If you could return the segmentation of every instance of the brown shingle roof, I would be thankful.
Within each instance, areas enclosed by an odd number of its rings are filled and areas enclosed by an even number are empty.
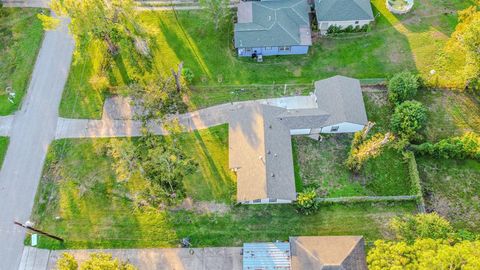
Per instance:
[[[306,269],[331,270],[367,270],[365,255],[365,246],[363,237],[359,236],[302,236],[300,237],[290,237],[290,241],[292,257],[292,270]]]

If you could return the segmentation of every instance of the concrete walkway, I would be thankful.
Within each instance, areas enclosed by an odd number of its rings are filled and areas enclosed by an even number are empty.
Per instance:
[[[231,270],[238,270],[242,269],[242,256],[240,247],[220,247],[218,248],[202,248],[186,249],[176,248],[154,249],[117,249],[95,250],[68,250],[67,252],[73,255],[80,263],[87,259],[91,253],[99,252],[110,253],[113,257],[118,258],[123,261],[128,261],[139,269],[144,270],[154,270],[158,269],[167,270],[222,270],[226,269]],[[46,270],[55,269],[57,261],[64,251],[55,251],[43,250],[30,247],[25,247],[23,254],[22,263],[19,270]]]
[[[0,175],[0,270],[7,270],[18,269],[23,249],[24,231],[13,224],[14,221],[24,222],[29,219],[48,146],[55,137],[59,104],[61,99],[63,88],[67,78],[74,47],[74,43],[68,32],[65,21],[57,30],[46,32],[34,69],[29,87],[21,108],[15,115],[14,120],[4,120],[2,126],[12,125],[9,132],[10,142]]]
[[[316,103],[313,96],[293,96],[291,97],[286,97],[229,103],[210,107],[193,112],[188,113],[173,117],[178,119],[179,123],[188,131],[203,129],[230,122],[229,115],[240,110],[245,106],[257,103],[270,105],[290,109],[301,109],[316,108]],[[89,138],[112,137],[119,137],[142,136],[142,125],[140,121],[128,120],[121,120],[111,119],[105,112],[103,120],[75,119],[71,119],[59,118],[58,121],[55,139],[70,138]],[[158,124],[151,123],[150,128],[153,133],[159,135],[165,135],[166,131]]]

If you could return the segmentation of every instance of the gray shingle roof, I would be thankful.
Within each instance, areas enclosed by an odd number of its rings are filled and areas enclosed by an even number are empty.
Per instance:
[[[359,236],[302,236],[300,237],[290,237],[289,242],[290,240],[292,259],[292,270],[306,269],[333,270],[367,270],[365,255],[365,246],[363,237]]]
[[[257,103],[249,104],[244,104],[242,108],[233,112],[229,117],[229,168],[236,169],[237,179],[237,201],[241,202],[259,199],[273,199],[296,200],[296,195],[290,129],[301,129],[320,128],[335,124],[346,122],[362,125],[367,124],[367,118],[365,110],[359,81],[355,79],[339,76],[315,82],[315,95],[318,108],[302,109],[289,109]]]
[[[315,2],[316,16],[319,23],[323,21],[347,21],[368,20],[372,20],[374,19],[372,10],[370,0],[316,0]]]
[[[336,76],[315,82],[315,94],[317,98],[318,107],[330,114],[328,121],[328,125],[345,122],[356,124],[364,125],[368,122],[367,115],[365,110],[361,88],[359,80],[342,76]]]
[[[294,0],[272,1],[251,1],[245,2],[241,1],[238,5],[238,9],[237,13],[238,21],[235,25],[234,30],[235,48],[249,47],[282,46],[303,45],[311,45],[311,36],[308,12],[310,8],[306,0]]]

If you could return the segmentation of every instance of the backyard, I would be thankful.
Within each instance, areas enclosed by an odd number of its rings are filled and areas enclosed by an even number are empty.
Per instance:
[[[202,11],[160,12],[143,12],[140,19],[154,32],[152,54],[153,66],[147,72],[165,73],[182,61],[185,67],[191,69],[195,75],[189,95],[191,109],[239,99],[257,98],[302,92],[305,87],[301,86],[286,93],[281,84],[311,84],[312,81],[338,74],[361,78],[385,78],[404,69],[415,70],[427,79],[436,55],[454,29],[457,21],[456,10],[464,8],[469,5],[470,1],[416,0],[416,9],[407,15],[397,17],[388,12],[383,0],[372,0],[374,14],[380,13],[370,32],[321,39],[312,47],[308,55],[296,56],[268,57],[264,63],[254,63],[249,59],[236,57],[232,49],[232,24],[227,24],[218,31],[214,31],[212,23]],[[99,55],[98,43],[92,42],[90,47],[80,52],[83,57],[73,62],[59,112],[63,117],[84,118],[101,118],[102,105],[106,96],[120,92],[123,85],[130,83],[132,77],[137,77],[137,67],[128,61],[128,56],[121,53],[114,60],[108,75],[109,85],[104,89],[94,89],[90,83],[95,74],[94,69],[105,60],[105,55]],[[250,84],[262,84],[264,89],[260,91],[248,91],[250,87],[259,88]]]
[[[306,137],[292,137],[295,151],[296,176],[300,178],[304,186],[311,185],[316,188],[318,195],[322,197],[374,196],[413,195],[411,182],[408,175],[408,169],[401,152],[388,148],[379,156],[366,162],[365,166],[360,173],[354,174],[344,165],[353,138],[353,134],[338,134],[334,135],[322,135],[322,141],[316,141]],[[370,134],[388,131],[392,109],[387,101],[386,92],[381,89],[364,87],[364,98],[368,119],[376,124]]]
[[[362,203],[350,205],[322,205],[321,210],[316,214],[309,216],[298,214],[293,205],[249,206],[234,206],[235,178],[228,168],[227,126],[223,125],[197,132],[183,134],[181,138],[183,149],[199,163],[198,171],[188,177],[185,181],[186,193],[192,204],[186,203],[163,210],[138,208],[130,198],[145,182],[144,178],[134,175],[126,182],[119,181],[116,174],[114,161],[108,153],[109,143],[119,143],[128,138],[118,139],[72,139],[55,141],[50,148],[40,185],[37,194],[32,219],[38,227],[65,238],[66,242],[62,245],[44,238],[40,238],[40,247],[64,248],[149,247],[174,247],[178,245],[181,238],[189,236],[194,246],[238,246],[247,241],[264,241],[285,240],[292,235],[364,235],[369,242],[386,236],[385,225],[389,218],[395,215],[416,212],[416,203]]]
[[[41,24],[36,15],[43,10],[34,8],[6,8],[1,9],[0,32],[0,115],[7,115],[12,113],[17,110],[27,89],[30,78],[43,36],[43,29]],[[11,87],[16,96],[11,103],[8,99],[7,87]]]

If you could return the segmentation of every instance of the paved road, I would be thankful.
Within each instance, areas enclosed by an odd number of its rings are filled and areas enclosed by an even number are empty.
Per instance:
[[[23,248],[24,231],[13,226],[13,220],[24,222],[29,219],[48,146],[55,136],[58,114],[58,109],[62,94],[63,88],[67,78],[74,46],[73,40],[68,33],[65,21],[59,29],[46,33],[34,69],[28,91],[21,108],[16,114],[10,130],[10,143],[0,175],[0,270],[7,270],[18,269]]]

